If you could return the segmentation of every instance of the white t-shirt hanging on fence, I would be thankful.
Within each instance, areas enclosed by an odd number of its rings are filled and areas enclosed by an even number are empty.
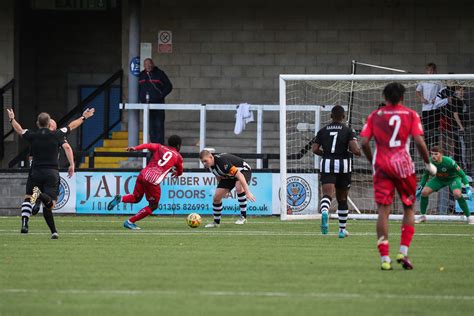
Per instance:
[[[235,134],[238,135],[245,129],[246,124],[247,124],[254,121],[254,117],[253,112],[250,111],[250,104],[244,103],[243,103],[237,106],[237,108],[235,118],[236,116],[236,121],[234,131]]]
[[[439,91],[444,87],[441,82],[436,81],[433,81],[429,82],[423,82],[419,83],[416,89],[416,91],[418,91],[422,93],[423,98],[429,101],[429,103],[423,104],[422,105],[422,111],[428,111],[435,110],[436,108],[434,104],[438,91]]]

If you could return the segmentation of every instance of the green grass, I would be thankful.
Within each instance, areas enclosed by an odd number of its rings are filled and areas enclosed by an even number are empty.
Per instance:
[[[353,235],[342,241],[335,236],[337,221],[331,221],[330,235],[324,236],[319,235],[319,221],[280,222],[278,218],[251,218],[246,226],[235,226],[232,218],[225,218],[220,228],[215,230],[191,229],[186,226],[182,217],[152,217],[141,222],[142,231],[135,232],[122,229],[123,217],[81,217],[65,216],[56,218],[60,240],[50,240],[46,226],[41,217],[31,218],[29,235],[19,235],[20,218],[0,218],[0,315],[257,315],[472,315],[474,308],[474,281],[472,270],[474,255],[474,227],[459,223],[432,223],[418,226],[410,253],[415,269],[411,271],[404,271],[397,265],[393,271],[380,271],[378,254],[376,250],[375,223],[370,221],[350,221],[348,229]],[[400,222],[393,222],[391,226],[391,253],[393,258],[398,249]]]

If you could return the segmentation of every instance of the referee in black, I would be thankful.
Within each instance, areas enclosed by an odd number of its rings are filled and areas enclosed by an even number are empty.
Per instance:
[[[67,145],[66,136],[69,132],[69,128],[52,131],[49,128],[51,119],[48,113],[40,113],[37,118],[37,125],[39,129],[36,131],[31,131],[27,129],[23,129],[19,123],[15,120],[15,116],[13,110],[7,109],[8,115],[13,128],[17,134],[30,143],[33,160],[30,176],[26,190],[26,194],[24,202],[22,206],[22,233],[28,233],[28,222],[31,210],[38,198],[43,204],[43,216],[51,232],[51,239],[58,239],[58,234],[55,225],[52,210],[56,202],[59,191],[59,182],[60,182],[58,161],[59,153],[59,146],[64,149],[70,165],[68,171],[69,178],[74,174],[74,159],[72,151]]]
[[[74,155],[72,149],[68,143],[66,136],[75,129],[79,127],[88,119],[94,115],[95,109],[93,108],[88,108],[83,112],[82,116],[77,119],[72,121],[66,126],[57,131],[57,124],[54,119],[50,118],[49,128],[51,132],[63,133],[65,137],[65,142],[62,146],[67,158],[68,154]],[[37,195],[33,195],[33,199],[34,199],[36,203],[30,203],[34,205],[31,211],[29,203],[23,203],[22,208],[22,212],[25,208],[25,215],[35,215],[39,212],[41,204],[41,200],[37,199]],[[30,156],[29,154],[30,162],[30,172],[28,177],[26,186],[35,188],[31,184],[31,168],[33,160],[33,155],[30,147]],[[28,227],[23,225],[22,229],[22,233],[28,233]],[[30,197],[26,196],[25,198]]]

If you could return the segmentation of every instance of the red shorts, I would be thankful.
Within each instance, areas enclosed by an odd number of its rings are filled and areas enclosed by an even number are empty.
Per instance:
[[[141,174],[140,174],[137,179],[134,190],[133,194],[136,200],[136,201],[140,201],[142,199],[143,195],[145,195],[147,200],[150,204],[158,204],[160,200],[161,194],[161,189],[160,185],[156,185],[149,182],[145,180]]]
[[[401,200],[404,205],[409,206],[413,205],[415,201],[416,188],[417,182],[416,178],[416,174],[413,174],[404,179],[400,178],[396,178],[387,176],[383,171],[377,170],[373,178],[375,198],[376,204],[388,205],[392,204],[394,194],[396,189],[400,196]]]

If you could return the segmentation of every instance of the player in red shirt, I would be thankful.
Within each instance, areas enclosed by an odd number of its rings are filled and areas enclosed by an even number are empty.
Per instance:
[[[400,252],[397,256],[397,262],[401,264],[404,269],[414,269],[407,254],[414,232],[414,214],[413,205],[415,201],[416,185],[416,178],[415,169],[409,151],[409,137],[412,136],[428,171],[432,174],[436,174],[436,167],[430,163],[428,151],[423,136],[423,130],[420,119],[417,113],[401,104],[405,90],[404,86],[399,83],[390,83],[384,88],[383,93],[387,105],[372,112],[369,116],[361,134],[361,146],[367,158],[373,165],[373,180],[375,197],[378,213],[377,229],[378,247],[382,262],[381,270],[391,270],[391,260],[389,256],[388,225],[390,210],[395,189],[397,190],[403,203],[404,213],[401,232]],[[376,148],[373,157],[369,141],[374,136]]]
[[[124,222],[124,227],[129,229],[136,230],[141,229],[134,223],[152,214],[159,204],[161,193],[161,189],[160,184],[171,170],[173,177],[179,177],[183,172],[183,159],[179,152],[181,147],[181,137],[174,135],[169,137],[168,142],[168,146],[154,143],[149,143],[127,148],[127,151],[137,151],[147,149],[153,153],[152,159],[144,169],[142,170],[137,178],[133,194],[123,195],[125,196],[118,195],[109,203],[107,207],[109,211],[111,210],[121,202],[126,203],[139,203],[145,194],[149,205],[142,209],[135,215]]]

